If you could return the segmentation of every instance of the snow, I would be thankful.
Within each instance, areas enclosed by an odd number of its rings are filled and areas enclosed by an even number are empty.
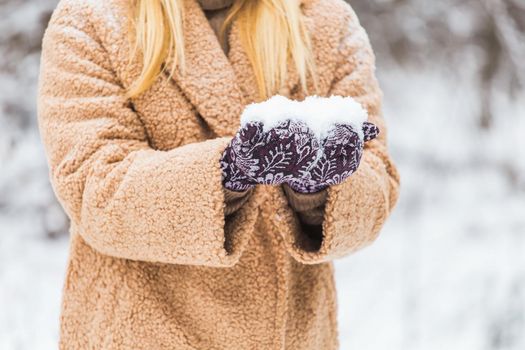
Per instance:
[[[398,206],[377,241],[368,248],[336,262],[336,279],[338,290],[341,349],[473,349],[525,349],[525,344],[525,180],[525,147],[523,135],[525,131],[525,101],[500,101],[494,129],[482,133],[476,125],[473,80],[453,81],[436,71],[415,72],[391,71],[380,75],[386,98],[385,107],[391,150],[401,173],[401,194]]]
[[[302,101],[293,100],[281,95],[275,95],[265,101],[257,103],[251,103],[246,107],[241,116],[241,127],[249,123],[260,122],[263,124],[263,130],[267,131],[272,128],[287,120],[303,121],[310,128],[319,141],[323,140],[335,126],[337,124],[346,124],[351,125],[358,134],[361,140],[364,138],[362,127],[363,122],[367,120],[368,116],[367,112],[353,97],[348,97],[333,95],[329,97],[322,97],[314,95],[308,96]]]
[[[494,120],[489,130],[479,128],[480,104],[479,87],[480,49],[471,42],[472,51],[459,53],[466,45],[452,49],[462,62],[436,62],[435,66],[406,66],[402,68],[383,62],[378,63],[379,79],[384,92],[390,150],[401,174],[401,194],[398,205],[375,243],[363,250],[335,262],[341,350],[429,350],[440,349],[483,350],[525,350],[525,106],[522,89],[513,101],[506,91],[492,85]],[[0,4],[0,13],[10,13],[0,19],[0,170],[0,350],[44,350],[57,348],[60,301],[68,251],[68,236],[61,234],[67,224],[47,179],[47,167],[36,127],[34,102],[38,61],[37,43],[42,31],[44,13],[55,5],[55,0],[25,1],[10,0]],[[461,2],[461,11],[452,11],[449,2],[413,2],[397,5],[404,13],[383,12],[377,17],[371,12],[370,28],[383,28],[394,35],[397,22],[406,22],[409,39],[418,33],[412,29],[426,26],[425,49],[437,44],[427,43],[428,30],[439,33],[433,24],[405,21],[405,17],[419,18],[420,10],[437,13],[439,19],[443,13],[456,14],[454,31],[468,37],[478,18],[462,24],[462,15],[472,3]],[[376,35],[376,48],[395,41],[391,36]],[[411,48],[410,55],[440,54]],[[451,49],[440,45],[438,49],[448,55]],[[453,76],[447,66],[452,66],[459,76]],[[379,50],[379,59],[389,53]],[[373,2],[361,1],[362,7]],[[384,6],[395,2],[381,1]]]

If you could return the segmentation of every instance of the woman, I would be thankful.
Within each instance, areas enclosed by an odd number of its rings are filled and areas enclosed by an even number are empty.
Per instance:
[[[157,0],[62,0],[53,15],[44,38],[39,95],[39,125],[48,158],[53,189],[71,220],[71,249],[63,295],[60,348],[69,349],[337,349],[336,299],[332,260],[346,255],[373,241],[398,198],[398,174],[387,152],[384,123],[381,114],[381,94],[374,75],[374,58],[366,35],[349,5],[339,0]],[[244,106],[279,93],[297,101],[313,93],[323,96],[335,95],[352,96],[368,110],[369,120],[381,129],[379,137],[367,143],[357,172],[343,181],[302,191],[300,186],[278,183],[263,186],[251,184],[242,189],[227,188],[228,169],[220,164],[227,161]]]

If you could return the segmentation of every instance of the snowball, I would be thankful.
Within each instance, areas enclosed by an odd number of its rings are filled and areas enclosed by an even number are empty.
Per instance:
[[[247,105],[241,116],[241,127],[251,122],[261,122],[263,125],[263,130],[267,131],[284,121],[289,120],[295,120],[304,122],[313,132],[316,137],[320,140],[324,139],[335,126],[335,124],[348,124],[352,126],[362,140],[364,136],[362,129],[362,125],[368,118],[368,114],[361,104],[351,97],[346,97],[333,95],[329,97],[320,97],[315,95],[306,97],[303,101],[292,100],[282,95],[275,95],[265,101]]]

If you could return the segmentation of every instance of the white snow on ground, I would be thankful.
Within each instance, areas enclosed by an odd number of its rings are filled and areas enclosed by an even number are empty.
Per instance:
[[[0,350],[57,349],[58,322],[60,298],[67,255],[67,235],[56,238],[47,237],[46,233],[60,229],[64,224],[64,217],[55,202],[47,178],[47,170],[43,152],[36,131],[17,138],[17,146],[13,147],[6,128],[1,127],[0,132],[0,162],[1,166],[0,179]]]
[[[469,350],[492,349],[525,349],[525,175],[525,104],[511,106],[502,104],[494,129],[486,133],[480,132],[474,122],[470,82],[449,83],[436,72],[415,73],[399,72],[382,75],[387,100],[386,109],[391,147],[402,176],[402,191],[398,207],[375,244],[366,249],[336,263],[339,304],[339,314],[342,349],[390,349],[409,350],[456,349]]]
[[[391,149],[402,176],[402,193],[396,210],[377,241],[366,249],[336,262],[341,342],[341,349],[378,350],[488,349],[521,350],[525,347],[525,165],[525,100],[511,105],[503,96],[498,103],[498,113],[494,127],[483,133],[475,123],[476,97],[471,93],[474,82],[467,80],[453,81],[434,70],[412,72],[393,70],[382,70],[380,78],[385,92],[385,107]],[[67,237],[50,238],[48,234],[58,231],[64,224],[62,215],[55,202],[48,182],[44,156],[34,125],[29,133],[6,124],[0,109],[0,264],[0,350],[39,350],[56,349],[60,296],[67,257]],[[0,75],[0,85],[6,94],[17,86]],[[35,91],[27,91],[23,98],[31,98]]]

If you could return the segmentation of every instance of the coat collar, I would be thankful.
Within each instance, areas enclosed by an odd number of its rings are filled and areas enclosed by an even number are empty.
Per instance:
[[[228,37],[229,47],[228,56],[224,53],[216,36],[197,0],[184,0],[185,18],[183,26],[185,36],[186,72],[183,76],[177,68],[174,73],[173,79],[215,134],[220,137],[233,135],[239,127],[241,113],[246,105],[259,100],[256,81],[247,55],[241,43],[238,22],[234,20]],[[298,77],[292,64],[290,70],[287,86],[278,93],[286,95],[298,84]],[[166,61],[168,69],[172,66],[171,58]]]

